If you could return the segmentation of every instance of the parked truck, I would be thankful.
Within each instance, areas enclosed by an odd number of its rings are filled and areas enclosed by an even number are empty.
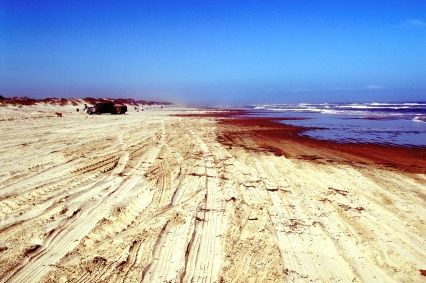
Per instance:
[[[88,107],[85,111],[89,114],[100,114],[104,113],[117,114],[125,114],[127,111],[127,106],[125,105],[115,104],[111,102],[98,102],[92,107]]]

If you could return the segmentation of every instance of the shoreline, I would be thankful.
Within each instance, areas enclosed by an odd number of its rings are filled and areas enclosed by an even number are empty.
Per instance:
[[[319,163],[330,162],[341,162],[358,166],[362,165],[371,164],[391,169],[395,169],[410,173],[426,174],[426,147],[368,143],[339,142],[335,141],[318,139],[301,134],[313,128],[284,124],[286,120],[298,120],[307,118],[263,117],[252,116],[257,112],[236,109],[234,110],[221,110],[200,114],[185,114],[181,116],[212,118],[216,119],[219,125],[218,141],[227,146],[235,146],[259,152],[266,151],[279,156],[283,155],[287,158],[304,159]]]

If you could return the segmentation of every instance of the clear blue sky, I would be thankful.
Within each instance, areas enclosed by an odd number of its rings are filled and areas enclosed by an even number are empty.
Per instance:
[[[156,98],[199,103],[216,103],[352,101],[426,100],[426,1],[394,0],[356,1],[157,1],[26,1],[20,0],[8,1],[0,0],[0,92],[6,96],[18,95],[39,96],[127,96],[145,98]]]

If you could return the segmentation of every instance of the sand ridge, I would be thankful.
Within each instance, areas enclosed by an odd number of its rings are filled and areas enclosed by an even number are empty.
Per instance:
[[[119,116],[108,115],[90,116],[75,112],[73,107],[59,108],[64,117],[55,116],[58,106],[31,106],[21,108],[4,106],[0,110],[1,152],[0,195],[0,282],[277,282],[336,281],[347,282],[423,282],[419,270],[426,268],[425,175],[402,172],[394,169],[367,165],[357,166],[347,163],[321,163],[245,149],[254,145],[242,135],[238,136],[240,143],[247,143],[245,147],[228,145],[217,140],[222,130],[214,118],[177,117],[170,114],[188,113],[182,109],[156,109]]]

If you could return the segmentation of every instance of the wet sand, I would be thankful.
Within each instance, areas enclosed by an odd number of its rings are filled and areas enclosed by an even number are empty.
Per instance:
[[[176,114],[198,113],[180,109],[156,109],[119,115],[88,116],[74,111],[74,107],[34,106],[0,108],[1,155],[0,188],[0,282],[248,282],[263,281],[422,282],[425,278],[419,271],[426,268],[425,229],[426,209],[426,183],[424,150],[369,146],[353,147],[301,138],[297,127],[278,125],[270,120],[226,117],[223,113],[205,114],[201,117],[176,116]]]
[[[350,143],[341,143],[330,141],[320,140],[303,135],[303,132],[312,128],[308,128],[290,125],[286,125],[285,121],[304,118],[262,117],[253,117],[250,112],[242,111],[229,111],[223,112],[217,111],[210,115],[218,119],[220,135],[218,139],[222,144],[232,146],[238,146],[259,152],[268,151],[273,153],[278,156],[284,155],[286,158],[299,159],[303,159],[325,163],[347,163],[355,166],[370,165],[375,165],[379,167],[393,168],[401,171],[413,173],[426,174],[426,148],[402,146],[394,146],[382,144]],[[209,113],[203,113],[201,117],[208,117]],[[193,117],[197,115],[189,115]]]

